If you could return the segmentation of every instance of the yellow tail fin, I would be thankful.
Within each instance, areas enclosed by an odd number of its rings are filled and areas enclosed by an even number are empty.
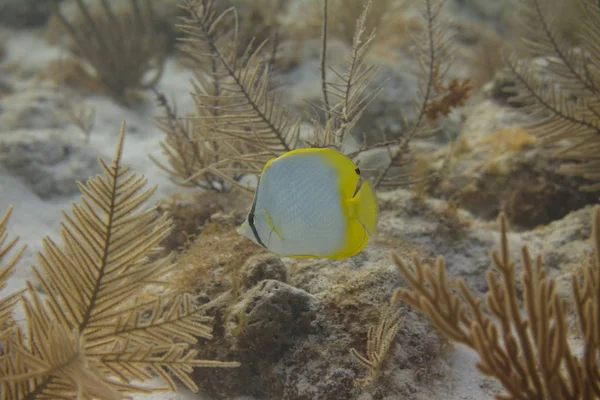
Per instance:
[[[368,181],[364,181],[359,190],[352,200],[354,204],[354,215],[371,235],[374,231],[378,221],[378,212],[379,214],[378,206],[374,191],[371,185]]]

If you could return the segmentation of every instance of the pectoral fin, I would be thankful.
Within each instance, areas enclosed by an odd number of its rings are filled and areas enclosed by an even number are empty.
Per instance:
[[[377,225],[379,212],[376,198],[372,186],[368,181],[364,181],[358,188],[354,197],[349,201],[352,205],[352,216],[359,220],[362,226],[367,230],[369,234],[373,233]]]
[[[284,240],[283,236],[282,236],[273,223],[266,209],[263,210],[266,217],[266,220],[268,224],[272,230],[278,236],[280,240]]]

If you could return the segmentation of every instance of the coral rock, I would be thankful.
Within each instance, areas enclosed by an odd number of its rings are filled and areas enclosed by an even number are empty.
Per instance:
[[[529,117],[520,110],[489,100],[485,100],[471,109],[462,127],[460,138],[455,145],[451,165],[445,177],[432,191],[433,196],[450,198],[459,206],[484,219],[493,220],[501,210],[505,213],[514,228],[531,228],[560,219],[572,211],[597,201],[597,196],[579,191],[579,186],[585,182],[581,178],[565,176],[558,172],[559,159],[552,156],[553,149],[548,148],[525,129],[519,126],[531,122]],[[447,154],[445,150],[432,155],[429,164],[441,166],[440,162]]]
[[[250,293],[245,310],[246,316],[245,328],[238,337],[238,344],[239,348],[262,358],[279,359],[295,340],[298,336],[308,334],[312,329],[312,323],[316,316],[315,309],[316,302],[312,295],[304,291],[275,280],[265,280]]]
[[[274,280],[283,282],[287,282],[287,271],[286,267],[280,258],[270,253],[257,255],[247,260],[242,269],[243,278],[243,283],[246,288],[250,288],[262,281],[267,280]]]
[[[58,196],[71,195],[78,192],[76,181],[84,181],[98,171],[96,156],[92,149],[82,145],[64,135],[60,135],[51,130],[17,130],[0,134],[0,164],[15,175],[19,177],[40,197],[46,199]]]

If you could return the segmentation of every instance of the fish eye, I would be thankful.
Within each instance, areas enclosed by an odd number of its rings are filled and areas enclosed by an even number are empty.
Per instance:
[[[355,169],[355,173],[358,175],[360,175],[360,169],[358,167]]]

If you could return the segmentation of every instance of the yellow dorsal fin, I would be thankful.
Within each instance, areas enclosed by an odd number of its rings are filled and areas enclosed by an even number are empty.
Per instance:
[[[376,227],[378,219],[378,206],[374,191],[371,185],[368,181],[364,181],[355,196],[350,201],[351,206],[350,209],[351,216],[358,220],[371,235]]]
[[[353,196],[360,177],[357,165],[349,158],[340,152],[336,150],[328,148],[320,148],[318,149],[311,149],[315,153],[321,154],[330,166],[331,166],[337,171],[338,185],[340,192],[340,199],[349,199]]]
[[[265,164],[263,168],[263,171],[262,172],[267,169],[274,160],[276,160],[276,157],[272,157],[274,158],[269,159]]]
[[[348,223],[346,230],[345,245],[337,251],[337,252],[326,257],[332,259],[344,259],[355,255],[364,249],[369,239],[369,234],[363,225],[356,219],[350,219]]]

